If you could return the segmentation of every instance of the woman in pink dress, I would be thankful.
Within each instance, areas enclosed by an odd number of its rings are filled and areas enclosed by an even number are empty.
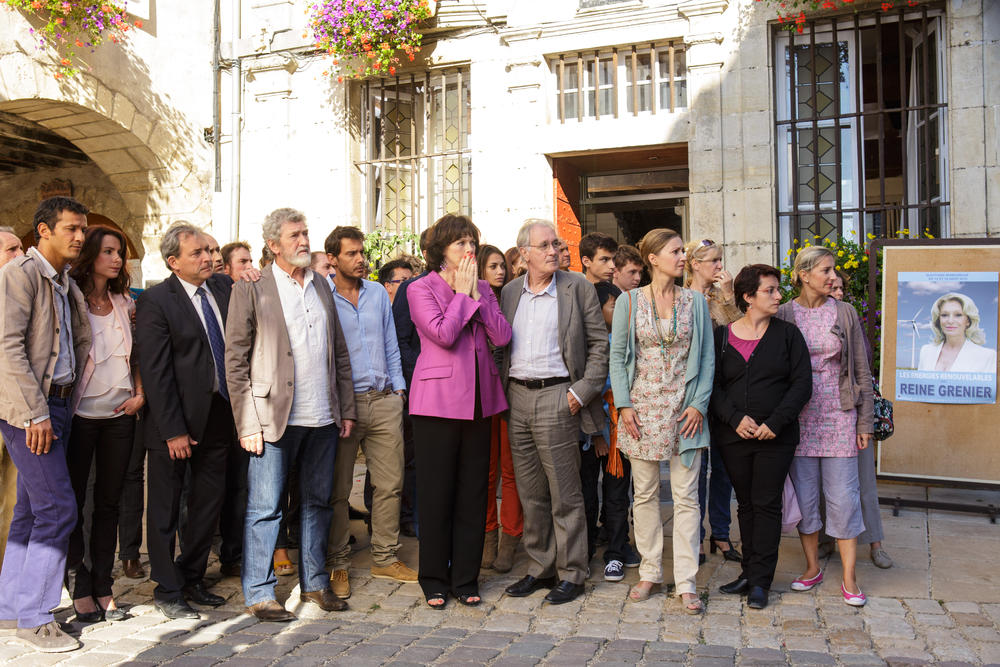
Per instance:
[[[872,382],[860,322],[854,307],[830,297],[836,279],[834,254],[827,248],[814,246],[800,250],[795,261],[791,283],[801,291],[799,295],[779,308],[777,316],[798,325],[808,345],[813,375],[812,397],[799,416],[801,435],[790,472],[802,514],[798,528],[807,563],[807,571],[791,583],[792,590],[808,591],[824,580],[818,557],[818,540],[821,527],[837,541],[844,574],[841,590],[844,601],[851,606],[864,606],[866,599],[855,578],[857,538],[865,529],[861,511],[857,456],[859,451],[870,446],[874,424]],[[821,492],[826,502],[825,526],[818,507]]]

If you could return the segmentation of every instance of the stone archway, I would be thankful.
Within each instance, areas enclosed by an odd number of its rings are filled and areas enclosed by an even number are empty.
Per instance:
[[[12,224],[20,235],[30,227],[30,211],[41,197],[31,200],[43,182],[62,177],[84,187],[76,194],[90,209],[115,221],[136,249],[145,277],[154,278],[166,273],[156,251],[161,231],[174,219],[183,218],[199,223],[210,220],[210,183],[206,165],[197,161],[203,138],[161,103],[158,107],[149,91],[135,96],[112,90],[91,74],[81,73],[72,80],[54,81],[49,66],[22,52],[4,55],[4,76],[0,81],[0,115],[11,115],[71,142],[87,159],[88,164],[72,164],[73,173],[62,173],[55,167],[32,171],[21,169],[0,176],[0,190],[5,183],[19,194],[20,206],[0,206],[1,224]]]

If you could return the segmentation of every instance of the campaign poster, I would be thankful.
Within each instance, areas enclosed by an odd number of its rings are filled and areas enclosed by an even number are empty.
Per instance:
[[[898,291],[896,355],[896,400],[929,403],[968,404],[996,404],[998,321],[998,272],[899,272]]]

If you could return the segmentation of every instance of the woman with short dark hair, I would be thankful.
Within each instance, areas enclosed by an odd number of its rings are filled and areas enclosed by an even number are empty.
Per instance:
[[[781,530],[783,487],[799,441],[798,415],[812,394],[812,377],[808,349],[801,333],[794,324],[775,318],[781,299],[779,270],[763,264],[744,266],[733,282],[734,298],[743,317],[715,330],[716,366],[711,406],[713,446],[717,447],[737,497],[740,531],[743,542],[742,570],[738,579],[720,587],[723,593],[748,594],[748,606],[764,609],[777,562]]]
[[[87,230],[80,256],[71,273],[86,298],[93,341],[75,387],[72,402],[74,417],[67,454],[69,472],[78,506],[78,522],[70,538],[67,562],[67,579],[78,621],[121,620],[126,616],[116,605],[112,593],[114,559],[121,492],[132,449],[136,416],[145,403],[137,364],[132,357],[134,303],[128,292],[129,278],[126,267],[126,240],[120,232],[104,227],[93,227]],[[90,568],[84,561],[84,508],[92,461],[96,463],[90,543]]]
[[[410,389],[410,414],[413,421],[417,476],[417,495],[420,520],[419,581],[429,607],[443,610],[451,593],[465,606],[481,603],[478,586],[486,516],[490,418],[509,408],[489,346],[507,346],[512,330],[502,313],[490,284],[478,279],[476,259],[480,233],[467,216],[446,215],[435,223],[426,252],[429,273],[408,285],[407,296],[411,316],[422,343]]]

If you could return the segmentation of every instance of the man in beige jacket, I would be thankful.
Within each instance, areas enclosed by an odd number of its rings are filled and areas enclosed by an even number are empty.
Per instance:
[[[13,514],[17,491],[17,472],[10,456],[3,444],[2,436],[0,438],[0,560],[5,552],[7,537]],[[20,241],[10,227],[0,227],[0,269],[11,260],[24,255]]]
[[[276,260],[263,270],[259,282],[238,282],[231,296],[226,337],[226,368],[235,422],[241,446],[250,453],[242,577],[244,597],[249,611],[264,621],[289,621],[297,618],[276,600],[272,557],[282,516],[281,501],[292,465],[298,468],[301,498],[300,599],[328,611],[343,611],[348,605],[330,590],[325,560],[331,515],[330,498],[338,439],[349,437],[357,416],[353,390],[349,353],[332,295],[324,279],[309,268],[311,258],[304,214],[292,209],[278,209],[265,218],[263,237]]]
[[[54,197],[40,202],[33,221],[38,247],[7,264],[0,273],[0,429],[19,476],[19,501],[15,507],[0,579],[0,631],[13,632],[23,643],[40,652],[62,652],[79,648],[79,641],[63,632],[51,613],[60,601],[70,534],[76,524],[77,508],[67,466],[66,451],[71,418],[70,397],[80,364],[89,352],[91,334],[84,297],[68,273],[68,263],[79,256],[87,223],[87,208],[72,198]]]

